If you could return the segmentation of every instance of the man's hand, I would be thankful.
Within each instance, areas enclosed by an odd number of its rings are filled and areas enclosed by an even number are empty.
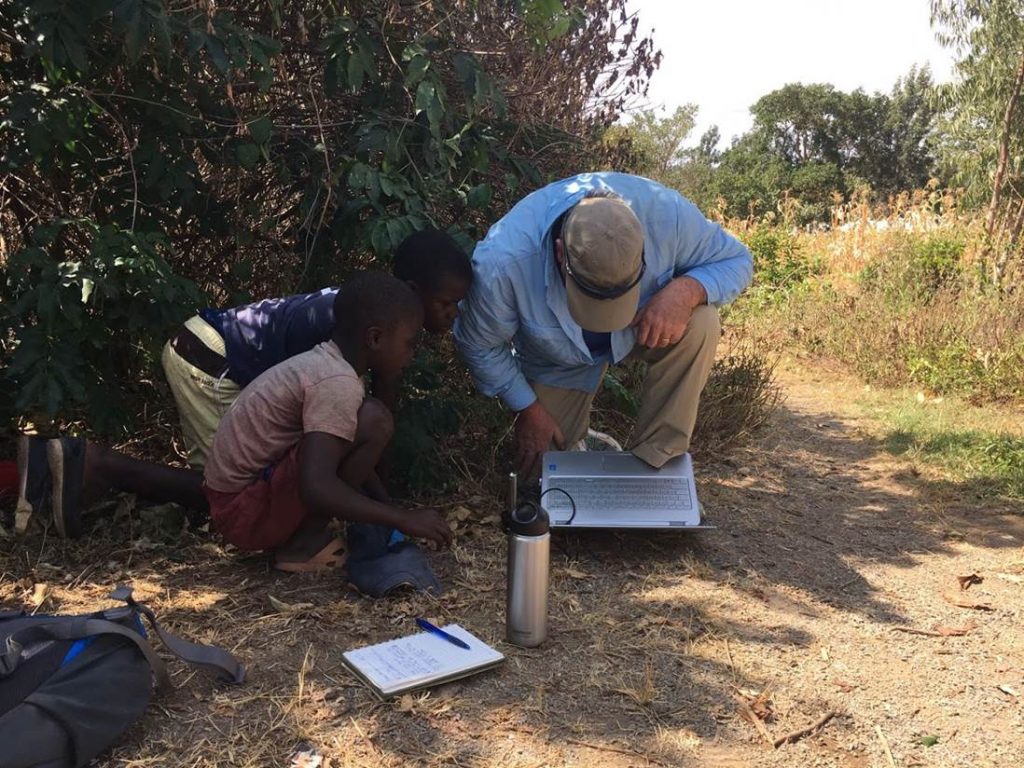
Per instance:
[[[646,305],[639,310],[631,325],[636,329],[638,343],[652,349],[661,348],[677,344],[684,334],[694,309],[707,301],[706,291],[698,281],[686,276],[674,279],[652,297]]]
[[[549,449],[552,442],[562,451],[565,447],[565,439],[558,424],[538,400],[518,414],[515,423],[515,461],[516,469],[520,477],[525,480],[533,477],[541,454]]]
[[[401,532],[413,538],[421,538],[432,542],[441,547],[448,547],[452,540],[452,532],[448,523],[438,510],[430,508],[405,511],[401,524],[397,526]]]

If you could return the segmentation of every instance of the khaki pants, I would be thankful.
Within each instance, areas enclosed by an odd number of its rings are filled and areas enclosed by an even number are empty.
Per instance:
[[[625,447],[653,467],[662,467],[669,459],[687,453],[696,419],[699,398],[710,372],[721,333],[718,311],[714,307],[702,306],[695,310],[682,339],[674,346],[658,349],[639,347],[632,354],[648,363],[648,370],[642,388],[640,409],[635,427]],[[558,423],[570,449],[588,433],[592,403],[597,393],[553,387],[532,381],[532,386],[540,402]]]
[[[214,435],[221,419],[241,392],[238,384],[227,378],[216,379],[188,362],[177,353],[168,342],[164,347],[161,362],[179,414],[189,464],[196,468],[203,468],[210,453]],[[225,352],[224,340],[216,330],[198,316],[193,316],[184,325],[213,351],[223,356]]]

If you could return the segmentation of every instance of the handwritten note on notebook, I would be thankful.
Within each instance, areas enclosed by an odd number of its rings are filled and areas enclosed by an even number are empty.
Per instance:
[[[458,625],[452,624],[442,628],[448,633],[464,641],[471,647],[467,650],[459,647],[432,633],[425,632],[346,652],[342,656],[346,665],[379,695],[385,698],[404,692],[450,681],[497,665],[504,661],[503,655]]]

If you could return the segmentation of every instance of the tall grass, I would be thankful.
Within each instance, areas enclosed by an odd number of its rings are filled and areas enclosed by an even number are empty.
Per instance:
[[[795,342],[811,352],[840,360],[869,382],[887,386],[914,385],[938,394],[958,393],[980,401],[1024,399],[1024,292],[1000,292],[988,284],[977,254],[981,253],[981,229],[977,220],[957,210],[954,197],[936,190],[926,190],[896,200],[884,218],[870,218],[868,206],[845,206],[833,216],[833,228],[809,233],[773,223],[733,223],[756,257],[755,285],[734,309],[734,318],[753,325],[782,345]]]

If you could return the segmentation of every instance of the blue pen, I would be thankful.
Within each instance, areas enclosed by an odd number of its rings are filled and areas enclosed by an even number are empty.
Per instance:
[[[419,627],[438,636],[455,645],[464,649],[469,650],[470,646],[462,640],[446,632],[423,618],[416,618],[416,622]]]

